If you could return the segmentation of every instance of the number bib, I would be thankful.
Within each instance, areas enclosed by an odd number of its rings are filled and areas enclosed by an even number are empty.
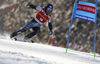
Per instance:
[[[51,14],[49,15],[45,15],[44,10],[43,8],[42,10],[37,13],[35,19],[39,24],[42,24],[48,20],[51,19]]]

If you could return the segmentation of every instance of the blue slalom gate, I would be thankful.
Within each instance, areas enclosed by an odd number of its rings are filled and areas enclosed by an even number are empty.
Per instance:
[[[73,22],[73,18],[77,18],[82,19],[88,21],[96,23],[95,24],[94,37],[94,56],[95,58],[96,50],[96,31],[97,17],[97,0],[96,0],[96,4],[86,2],[80,1],[75,0],[73,12],[72,16],[71,21],[69,32],[69,33],[66,46],[66,52],[67,54],[68,47],[70,36],[72,24]]]

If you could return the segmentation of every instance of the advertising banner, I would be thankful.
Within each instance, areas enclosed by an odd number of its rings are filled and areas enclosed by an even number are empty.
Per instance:
[[[80,2],[76,3],[76,10],[75,8],[76,11],[74,13],[74,18],[77,18],[89,21],[95,22],[95,17],[96,5],[91,3],[79,1]]]

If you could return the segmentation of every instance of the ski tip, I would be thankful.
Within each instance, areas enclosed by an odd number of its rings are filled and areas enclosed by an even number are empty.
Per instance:
[[[17,38],[14,38],[15,41],[17,41]]]
[[[30,43],[34,43],[33,39],[32,41],[31,39]]]

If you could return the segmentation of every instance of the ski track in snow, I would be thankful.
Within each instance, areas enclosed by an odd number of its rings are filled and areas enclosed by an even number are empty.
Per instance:
[[[53,47],[49,45],[37,43],[28,43],[16,41],[8,40],[4,39],[0,39],[0,64],[23,64],[21,63],[26,64],[100,64],[100,55],[96,54],[96,56],[94,59],[93,54],[94,53],[88,53],[76,51],[68,49],[68,51],[66,54],[65,51],[66,49],[65,48],[57,47]]]
[[[51,63],[46,61],[39,58],[36,58],[32,56],[28,56],[21,53],[12,52],[6,51],[0,51],[0,64],[53,64],[55,62],[52,63],[51,61]],[[5,61],[6,61],[6,62],[5,63]]]

